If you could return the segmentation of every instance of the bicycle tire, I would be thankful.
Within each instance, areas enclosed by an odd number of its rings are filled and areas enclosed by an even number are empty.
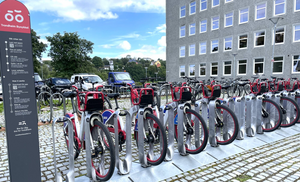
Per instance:
[[[112,109],[112,106],[109,99],[106,97],[104,97],[104,110],[107,109]]]
[[[215,126],[216,136],[216,140],[218,144],[222,145],[226,145],[232,143],[235,139],[237,137],[239,125],[238,124],[238,120],[236,116],[232,110],[228,107],[224,105],[218,104],[217,103],[215,111],[216,113],[216,118],[220,119],[220,120],[224,117],[220,117],[223,116],[228,117],[229,120],[232,121],[232,122],[224,124],[223,126]],[[233,130],[227,131],[229,129],[225,126],[233,126]],[[217,134],[220,133],[220,135]],[[224,123],[223,120],[222,122]],[[224,140],[221,140],[222,139]]]
[[[289,114],[293,114],[293,118],[289,118],[288,119],[287,115],[283,115],[282,124],[281,122],[281,127],[289,127],[293,125],[299,121],[299,112],[300,110],[298,104],[292,99],[288,97],[282,96],[280,100],[282,101],[286,101],[288,106],[288,102],[292,108],[293,107],[294,107]],[[283,108],[283,109],[288,110],[287,108]],[[292,121],[288,122],[288,120],[291,120],[292,119]],[[288,112],[287,110],[286,112]]]
[[[164,127],[163,126],[159,119],[154,115],[148,113],[146,116],[146,120],[149,122],[148,120],[151,120],[157,124],[155,129],[155,136],[158,140],[153,141],[152,143],[155,144],[153,143],[159,144],[158,150],[159,150],[158,154],[156,158],[157,159],[150,158],[151,154],[149,156],[150,146],[151,146],[150,144],[148,148],[148,145],[150,142],[147,144],[148,141],[152,141],[149,138],[145,139],[144,140],[146,145],[144,145],[144,149],[146,154],[148,152],[147,156],[147,160],[148,164],[155,166],[160,164],[164,161],[167,151],[167,138]],[[137,146],[138,146],[138,131],[135,131],[134,133]],[[144,124],[144,131],[147,131],[146,124]],[[150,137],[151,137],[149,133],[145,133],[145,136]],[[155,125],[154,123],[153,126]],[[149,152],[148,150],[149,148]]]
[[[197,154],[204,150],[207,144],[208,140],[208,130],[205,121],[201,116],[201,115],[193,110],[189,109],[186,109],[186,113],[194,116],[194,118],[198,118],[199,122],[200,122],[200,126],[202,126],[202,132],[200,133],[203,133],[203,137],[200,138],[199,141],[202,141],[201,145],[194,145],[195,148],[193,150],[191,146],[186,144],[185,147],[186,148],[186,152],[190,154]],[[178,140],[178,125],[175,125],[175,138],[177,142]],[[186,139],[187,134],[185,130],[184,133],[184,139],[186,140],[187,138]],[[195,126],[194,121],[191,121],[193,127]],[[195,133],[194,131],[193,135]],[[186,141],[184,142],[186,143]]]
[[[278,116],[278,118],[273,118],[275,119],[273,123],[274,123],[273,126],[271,122],[271,127],[267,128],[266,125],[266,123],[263,123],[263,131],[266,132],[270,132],[275,130],[279,128],[277,127],[280,127],[282,120],[283,116],[282,111],[280,108],[280,107],[277,103],[270,99],[263,99],[263,106],[262,104],[263,109],[267,110],[271,110],[272,109],[271,106],[266,106],[266,103],[268,103],[274,107],[276,114],[275,112],[275,116]]]
[[[76,160],[77,159],[79,155],[81,150],[80,149],[78,145],[78,142],[76,137],[75,136],[75,130],[73,133],[73,138],[74,136],[73,140],[74,152],[73,156],[74,154],[74,160]],[[67,148],[68,152],[69,150],[69,141],[68,137],[69,139],[68,134],[68,124],[66,121],[63,125],[63,131],[66,144]]]
[[[91,132],[91,136],[93,143],[94,148],[92,148],[92,167],[95,169],[96,175],[97,180],[106,181],[110,179],[114,172],[115,166],[115,155],[114,144],[112,139],[110,133],[105,125],[103,124],[98,116],[94,116],[90,119],[92,124],[94,122],[94,126],[90,128]],[[105,142],[112,147],[107,148],[104,143]],[[100,165],[95,165],[95,164],[99,164]]]

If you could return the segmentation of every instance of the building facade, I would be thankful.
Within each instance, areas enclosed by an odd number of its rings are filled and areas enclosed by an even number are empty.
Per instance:
[[[254,75],[259,74],[263,74],[269,79],[271,75],[286,78],[300,76],[300,42],[300,0],[191,0],[166,0],[167,50],[167,81],[177,81],[184,76],[194,76],[206,79],[210,77],[238,77],[249,78]],[[276,24],[276,32],[273,31]],[[273,46],[274,48],[274,60],[273,57]]]

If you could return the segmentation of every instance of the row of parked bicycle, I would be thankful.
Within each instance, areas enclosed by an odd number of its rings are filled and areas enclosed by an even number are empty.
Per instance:
[[[132,153],[132,137],[136,142],[140,164],[144,167],[160,164],[164,161],[172,160],[174,152],[174,141],[176,141],[178,150],[181,155],[197,154],[204,150],[208,142],[213,147],[229,144],[236,139],[243,139],[244,135],[253,136],[257,133],[274,131],[280,127],[290,127],[299,121],[299,107],[297,103],[300,97],[300,83],[297,78],[291,78],[286,81],[281,78],[263,79],[253,76],[253,81],[238,79],[232,81],[216,80],[203,82],[193,78],[185,77],[186,81],[179,85],[166,82],[157,82],[162,86],[158,87],[156,83],[145,83],[142,88],[132,88],[130,84],[122,83],[116,84],[122,89],[130,89],[131,108],[127,110],[121,110],[118,104],[119,93],[109,93],[103,92],[103,87],[99,86],[92,91],[81,91],[74,85],[71,90],[66,90],[62,93],[63,97],[71,100],[73,112],[66,114],[64,126],[64,134],[69,151],[76,160],[82,149],[90,150],[91,154],[87,153],[91,159],[90,167],[98,180],[110,180],[116,166],[119,174],[127,174],[131,171]],[[168,92],[172,96],[172,101],[168,103]],[[115,102],[115,108],[112,108],[111,100]],[[134,123],[133,134],[132,133],[132,123]],[[73,126],[70,129],[70,122]],[[72,131],[72,135],[68,134]]]

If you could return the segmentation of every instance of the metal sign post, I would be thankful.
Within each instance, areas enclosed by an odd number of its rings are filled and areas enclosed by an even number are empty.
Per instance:
[[[37,107],[35,95],[35,90],[31,35],[30,20],[30,16],[26,7],[20,2],[16,0],[5,0],[0,5],[0,56],[2,79],[4,105],[8,154],[9,161],[10,181],[17,182],[31,181],[34,182],[41,181],[40,157],[39,150]]]

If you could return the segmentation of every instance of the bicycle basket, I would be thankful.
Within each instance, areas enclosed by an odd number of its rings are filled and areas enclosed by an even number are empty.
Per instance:
[[[260,94],[262,94],[268,92],[268,90],[266,86],[267,85],[261,85]]]
[[[218,98],[220,97],[221,93],[221,87],[218,85],[214,85],[212,88],[212,93],[213,91],[212,95],[213,97]]]
[[[99,98],[101,99],[88,99],[87,102],[85,110],[88,111],[96,111],[103,110],[104,106],[103,103],[103,99]]]
[[[192,96],[191,92],[191,88],[186,86],[182,87],[178,87],[172,88],[172,92],[173,96],[172,98],[174,102],[180,101],[187,102],[185,101],[190,101]]]
[[[131,93],[131,100],[134,105],[146,105],[153,104],[154,97],[154,93],[153,89],[149,88],[139,88],[141,89],[137,88],[139,89],[133,89]]]

